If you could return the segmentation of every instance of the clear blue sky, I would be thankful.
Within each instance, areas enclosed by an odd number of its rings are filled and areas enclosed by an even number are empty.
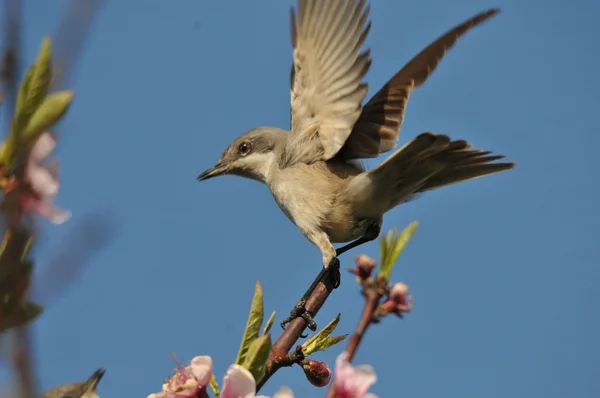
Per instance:
[[[73,220],[61,227],[46,225],[39,247],[38,282],[50,264],[42,260],[59,248],[88,213],[107,208],[120,223],[111,245],[86,264],[85,271],[62,293],[49,298],[49,309],[34,327],[42,388],[83,378],[100,366],[108,369],[99,391],[106,397],[143,397],[159,388],[172,369],[171,351],[183,360],[199,354],[212,354],[219,380],[235,357],[256,279],[264,285],[266,311],[276,309],[284,317],[320,268],[321,255],[280,212],[265,186],[233,176],[197,184],[196,175],[212,164],[232,138],[259,124],[286,127],[289,122],[289,74],[291,58],[288,11],[292,1],[108,0],[97,20],[74,83],[78,95],[65,124],[57,153],[62,163],[63,188],[57,201],[74,212]],[[426,84],[412,95],[401,134],[401,143],[426,130],[446,133],[507,155],[519,165],[512,171],[442,189],[387,213],[383,231],[418,220],[421,224],[393,277],[409,284],[417,306],[403,321],[390,318],[370,330],[355,362],[373,364],[380,378],[372,391],[383,397],[469,397],[586,398],[600,395],[600,327],[597,292],[600,275],[598,162],[600,99],[597,14],[600,6],[591,0],[567,0],[421,1],[379,0],[372,3],[372,29],[367,42],[374,59],[368,78],[372,94],[417,52],[449,28],[488,7],[501,7],[503,13],[461,39]],[[345,273],[342,284],[316,319],[322,326],[341,311],[340,333],[353,331],[363,302],[351,277]],[[53,2],[27,1],[26,54],[30,62],[44,34],[54,32],[64,0]],[[279,372],[262,391],[270,395],[281,385],[291,385],[299,398],[323,394],[307,383],[298,367]],[[345,269],[361,251],[377,257],[379,247],[374,242],[341,258]],[[316,356],[332,365],[342,346]]]

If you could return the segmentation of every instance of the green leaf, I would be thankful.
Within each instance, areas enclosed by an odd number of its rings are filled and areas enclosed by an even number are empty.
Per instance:
[[[34,112],[20,136],[24,142],[24,145],[28,148],[34,144],[42,133],[59,121],[65,114],[75,94],[73,91],[61,91],[49,95]]]
[[[30,118],[42,103],[48,92],[52,76],[51,49],[51,39],[46,36],[43,40],[35,62],[29,69],[22,82],[18,93],[15,118],[16,122],[14,126],[15,132],[13,133],[18,135],[27,124]]]
[[[248,318],[246,327],[238,353],[236,363],[240,365],[245,362],[246,356],[250,346],[259,335],[260,329],[264,316],[264,309],[262,288],[259,281],[257,281],[249,315]]]
[[[252,374],[256,383],[260,383],[266,372],[266,367],[271,348],[271,342],[270,335],[268,334],[257,338],[250,344],[245,360],[242,366],[249,370]]]
[[[218,383],[214,374],[212,374],[209,383],[209,385],[213,392],[215,396],[219,396],[220,395],[220,391]]]
[[[415,221],[410,224],[399,234],[394,230],[390,230],[386,238],[381,237],[382,242],[385,239],[385,243],[381,242],[381,248],[380,259],[381,263],[380,270],[377,277],[382,277],[388,280],[399,256],[402,252],[418,226],[418,222]]]
[[[268,317],[267,323],[266,323],[264,328],[263,329],[262,335],[265,335],[269,333],[271,328],[273,324],[275,319],[276,311],[273,311],[269,318]]]
[[[314,336],[306,341],[302,346],[302,349],[305,356],[308,356],[315,352],[323,350],[338,342],[343,340],[346,336],[340,336],[330,338],[332,339],[340,339],[330,344],[329,339],[330,334],[334,331],[338,324],[340,320],[340,314],[338,314],[334,320],[333,320],[325,327]]]
[[[328,348],[343,341],[348,335],[349,334],[344,334],[344,335],[329,337],[325,340],[322,343],[319,347],[317,351],[323,351]]]
[[[388,248],[387,240],[386,236],[382,234],[381,238],[380,239],[380,259],[382,259],[386,257],[387,256]],[[389,235],[392,231],[389,231],[388,233],[388,237]]]
[[[9,329],[22,326],[28,324],[34,320],[43,313],[44,307],[39,304],[32,302],[25,302],[8,316],[2,323],[0,326],[0,331],[3,332]]]

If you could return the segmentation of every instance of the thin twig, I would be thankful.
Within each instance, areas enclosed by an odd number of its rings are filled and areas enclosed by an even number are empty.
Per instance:
[[[351,362],[368,328],[373,322],[375,312],[383,295],[382,290],[375,287],[367,287],[364,292],[365,298],[365,302],[362,313],[356,328],[352,335],[349,339],[345,350],[348,355],[348,361]]]

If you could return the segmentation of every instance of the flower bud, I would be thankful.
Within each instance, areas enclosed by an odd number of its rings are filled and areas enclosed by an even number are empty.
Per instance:
[[[388,294],[388,299],[379,306],[376,312],[379,317],[390,313],[394,313],[400,316],[404,313],[409,312],[413,306],[412,298],[408,295],[409,287],[404,283],[400,282],[393,285]]]
[[[332,373],[326,363],[309,359],[304,361],[301,365],[307,378],[310,383],[317,387],[323,387],[327,385],[331,379]]]
[[[359,283],[363,282],[371,276],[372,272],[376,265],[376,262],[368,256],[363,254],[363,255],[358,256],[355,262],[356,266],[354,269],[348,269],[352,274],[356,275]]]

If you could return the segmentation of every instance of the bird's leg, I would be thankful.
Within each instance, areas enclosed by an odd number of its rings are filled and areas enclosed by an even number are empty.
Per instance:
[[[317,325],[313,318],[312,314],[306,310],[306,302],[320,282],[323,282],[326,286],[330,286],[335,290],[340,284],[341,275],[340,270],[340,263],[337,258],[333,258],[328,267],[323,267],[318,275],[290,313],[288,317],[282,321],[280,325],[284,329],[287,324],[297,317],[301,317],[306,321],[308,328],[312,331],[316,331]],[[331,283],[328,283],[328,278],[331,278]],[[308,337],[305,335],[301,335],[302,338]]]
[[[318,285],[321,282],[330,290],[336,289],[340,284],[341,277],[340,268],[340,263],[336,256],[335,248],[332,246],[326,233],[322,231],[312,233],[306,233],[307,238],[320,248],[323,254],[323,268],[291,312],[289,316],[280,323],[283,330],[287,324],[297,317],[301,317],[305,320],[308,327],[311,331],[316,331],[317,327],[312,314],[306,310],[306,303]]]
[[[336,257],[339,256],[349,250],[368,242],[375,240],[379,236],[381,227],[377,224],[373,224],[367,228],[363,236],[351,242],[346,245],[336,249]]]

